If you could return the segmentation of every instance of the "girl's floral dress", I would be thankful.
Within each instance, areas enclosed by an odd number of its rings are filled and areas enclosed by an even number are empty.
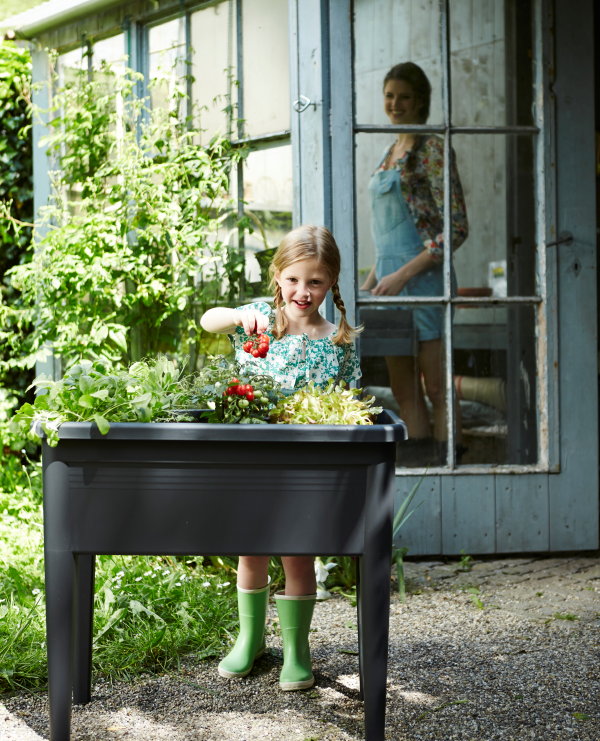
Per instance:
[[[268,354],[265,358],[256,359],[244,351],[242,345],[249,338],[240,326],[230,336],[233,346],[236,360],[243,365],[254,365],[257,371],[271,376],[287,390],[296,391],[311,382],[320,387],[325,387],[332,378],[336,382],[344,381],[349,384],[360,379],[361,373],[358,357],[353,344],[335,345],[331,336],[312,340],[307,334],[297,335],[285,335],[279,340],[273,339],[272,332],[275,313],[273,308],[265,302],[257,302],[238,307],[239,310],[250,309],[257,310],[269,317],[268,333],[271,342]]]

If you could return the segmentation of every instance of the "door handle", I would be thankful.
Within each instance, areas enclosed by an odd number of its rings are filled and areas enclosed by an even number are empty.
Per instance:
[[[566,231],[560,233],[557,240],[552,241],[546,243],[546,247],[557,246],[563,244],[571,244],[574,240],[573,236],[570,232]]]

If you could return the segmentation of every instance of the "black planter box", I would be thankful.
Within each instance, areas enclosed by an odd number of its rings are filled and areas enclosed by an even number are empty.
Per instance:
[[[114,423],[104,437],[92,423],[66,423],[59,428],[60,441],[54,449],[43,442],[45,567],[46,575],[47,631],[51,741],[69,741],[72,704],[90,701],[94,570],[95,554],[357,555],[359,567],[358,612],[361,692],[365,703],[365,737],[370,741],[384,739],[394,475],[396,444],[405,438],[405,427],[392,412],[383,412],[373,426],[283,425],[243,425],[192,423]]]

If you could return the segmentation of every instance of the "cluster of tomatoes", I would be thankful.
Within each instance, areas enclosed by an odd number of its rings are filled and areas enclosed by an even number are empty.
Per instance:
[[[270,343],[269,336],[266,334],[260,334],[244,342],[242,346],[244,351],[250,354],[255,358],[264,358],[268,354]]]
[[[232,396],[236,396],[240,397],[247,402],[246,405],[240,404],[240,406],[247,406],[248,403],[261,398],[262,394],[260,390],[255,390],[254,385],[241,383],[238,378],[232,378],[223,394],[224,397]]]

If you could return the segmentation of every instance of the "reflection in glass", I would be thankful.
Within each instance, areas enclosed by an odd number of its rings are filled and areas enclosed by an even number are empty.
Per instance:
[[[353,4],[354,12],[354,74],[356,109],[355,120],[361,124],[382,124],[381,107],[382,82],[386,73],[393,65],[408,61],[415,62],[424,69],[432,85],[431,110],[428,123],[437,124],[443,122],[441,74],[441,53],[442,45],[439,9],[439,0],[355,0]]]
[[[535,312],[532,306],[516,306],[484,308],[458,304],[453,323],[454,363],[453,375],[455,384],[457,422],[460,426],[460,447],[457,451],[457,463],[464,465],[533,464],[538,458],[537,406],[535,360]],[[375,395],[380,404],[402,416],[400,407],[391,387],[386,358],[391,353],[406,352],[415,347],[414,331],[407,313],[402,311],[362,309],[359,317],[366,327],[360,341],[363,376],[362,385]],[[397,464],[406,467],[445,466],[447,459],[446,444],[430,438],[399,445]],[[430,424],[435,425],[435,412],[429,399],[424,395]],[[423,384],[423,377],[413,382]]]
[[[109,65],[111,69],[118,73],[124,70],[125,62],[125,38],[123,33],[118,35],[97,41],[93,45],[93,65],[94,69],[98,69],[104,64]]]
[[[288,28],[288,0],[254,0],[250,3],[243,3],[243,49],[244,71],[243,75],[244,125],[244,136],[253,137],[290,129],[289,55]]]
[[[192,78],[192,97],[199,111],[195,126],[201,132],[200,137],[201,143],[206,144],[215,133],[231,133],[237,97],[235,81],[237,75],[236,56],[236,24],[234,4],[231,0],[227,0],[191,13]]]
[[[159,25],[151,27],[148,32],[149,58],[149,80],[154,81],[150,91],[151,103],[153,107],[165,107],[169,105],[178,105],[179,97],[176,93],[185,94],[186,90],[185,76],[186,72],[185,55],[185,24],[183,16],[175,19]],[[179,114],[184,118],[188,111],[182,110]]]
[[[397,464],[406,467],[428,467],[445,465],[447,458],[447,425],[445,387],[445,361],[444,344],[442,339],[419,342],[414,311],[404,308],[364,308],[359,311],[360,322],[365,326],[360,339],[361,365],[363,373],[361,384],[376,396],[379,404],[396,412],[406,423],[410,438],[398,447]],[[455,439],[458,457],[462,454],[462,433],[460,419],[460,409],[455,407],[456,425]],[[427,308],[444,315],[441,305]]]
[[[452,97],[452,121],[454,125],[531,125],[533,104],[532,37],[531,4],[528,0],[460,0],[450,3],[450,34]]]
[[[244,215],[247,228],[243,233],[246,285],[246,297],[269,295],[267,270],[273,248],[277,247],[283,237],[292,227],[293,190],[292,185],[292,146],[287,144],[258,150],[251,152],[243,163],[243,185]],[[239,245],[239,231],[233,213],[231,218],[224,226],[224,230],[219,238],[229,245]],[[231,194],[235,198],[238,188],[236,173],[232,173],[231,186]]]
[[[84,46],[59,55],[56,63],[57,81],[57,87],[61,88],[70,83],[74,83],[77,79],[80,73],[88,68],[88,47]]]
[[[454,155],[445,163],[444,139],[436,134],[417,134],[406,130],[394,134],[372,167],[367,188],[371,237],[374,250],[374,262],[359,288],[374,297],[391,297],[419,299],[445,294],[443,263],[446,246],[444,216],[444,195],[445,169],[450,173],[452,243],[457,248],[464,242],[468,233],[468,223],[460,179]],[[448,433],[447,400],[444,391],[444,312],[441,306],[421,305],[413,308],[398,309],[396,313],[410,314],[416,342],[415,353],[388,352],[385,357],[390,386],[411,439],[405,448],[417,446],[424,465],[431,464],[421,448],[442,450]],[[382,108],[390,123],[396,125],[426,124],[430,112],[431,84],[424,70],[414,62],[405,62],[389,68],[383,80]],[[433,419],[428,419],[427,402],[433,407]],[[460,443],[460,427],[458,423],[456,437]],[[394,317],[394,311],[388,313],[390,322]],[[451,270],[451,285],[456,282]],[[376,310],[371,319],[377,320]]]
[[[469,238],[463,247],[454,253],[454,263],[458,279],[459,295],[490,295],[499,296],[534,295],[536,291],[535,186],[534,177],[534,140],[528,135],[491,135],[456,135],[452,140],[461,169],[461,176],[469,217]]]
[[[456,309],[454,327],[454,380],[461,411],[464,444],[468,449],[463,459],[464,464],[528,464],[537,462],[537,412],[535,346],[535,312],[532,306],[510,306],[499,308],[482,308],[460,305]]]

